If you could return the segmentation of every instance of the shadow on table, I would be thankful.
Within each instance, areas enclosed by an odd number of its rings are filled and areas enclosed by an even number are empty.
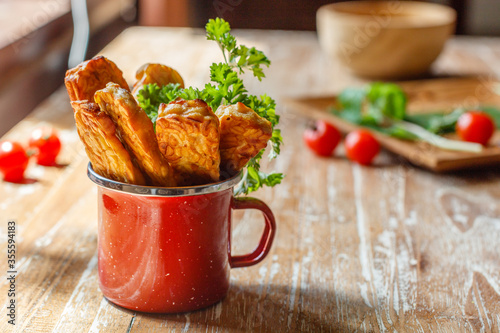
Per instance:
[[[161,315],[138,313],[139,321],[138,326],[149,326],[171,328],[184,328],[205,330],[211,327],[215,327],[239,331],[266,332],[328,332],[353,331],[360,327],[364,319],[372,313],[372,309],[365,304],[362,299],[349,299],[348,294],[338,298],[333,291],[311,287],[306,289],[280,285],[232,285],[226,298],[219,303],[206,309],[184,314]],[[357,313],[356,318],[348,318],[341,313]],[[339,303],[342,309],[338,308]]]
[[[468,182],[488,182],[497,177],[500,176],[500,168],[498,167],[498,163],[489,165],[483,165],[473,166],[459,170],[439,172],[432,171],[421,166],[414,164],[402,157],[388,151],[384,151],[380,158],[377,158],[374,163],[366,168],[373,168],[382,170],[387,170],[398,171],[396,168],[399,168],[399,173],[403,171],[409,174],[416,172],[422,172],[427,174],[430,176],[437,176],[444,179],[448,178],[456,180],[460,180]],[[343,158],[342,156],[338,158]]]

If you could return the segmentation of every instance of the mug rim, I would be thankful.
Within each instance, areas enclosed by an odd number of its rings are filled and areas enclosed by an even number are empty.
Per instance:
[[[181,187],[169,187],[147,186],[137,185],[119,182],[104,177],[98,174],[93,168],[90,161],[87,168],[87,175],[91,181],[100,187],[115,191],[138,196],[163,197],[175,197],[201,195],[211,193],[223,191],[234,187],[242,180],[242,173],[241,171],[231,178],[221,181],[204,185]]]

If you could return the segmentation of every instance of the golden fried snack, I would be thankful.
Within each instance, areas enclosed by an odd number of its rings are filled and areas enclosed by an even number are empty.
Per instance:
[[[179,83],[181,88],[184,88],[184,82],[182,78],[179,73],[175,70],[167,66],[160,64],[154,64],[147,63],[142,66],[137,70],[136,75],[137,82],[134,85],[132,92],[134,97],[140,89],[145,85],[155,83],[160,87],[166,85],[170,83]]]
[[[129,90],[128,84],[123,77],[122,72],[116,65],[115,63],[103,56],[97,56],[80,64],[74,68],[67,71],[65,78],[65,84],[71,101],[86,100],[94,103],[94,93],[98,90],[105,88],[107,83],[112,82],[116,83],[124,89]]]
[[[145,185],[146,181],[139,168],[135,166],[131,159],[130,155],[118,138],[116,132],[116,128],[113,122],[108,115],[100,110],[97,104],[86,101],[76,101],[71,103],[74,110],[74,115],[78,133],[94,169],[100,175],[113,180],[139,185]]]
[[[272,124],[242,103],[238,102],[237,104],[231,105],[222,105],[217,109],[216,114],[220,121],[220,144],[221,166],[221,173],[227,172],[230,176],[235,174],[245,166],[251,158],[255,156],[261,150],[266,147],[268,141],[272,135]]]
[[[152,185],[163,186],[176,186],[172,168],[160,152],[152,123],[146,114],[139,106],[129,91],[114,83],[108,83],[105,89],[100,90],[95,93],[95,99],[100,108],[109,115],[117,127],[119,136],[135,159],[137,164],[143,172],[150,180]]]
[[[156,132],[161,152],[169,162],[180,177],[180,185],[200,185],[218,181],[220,160],[219,149],[219,120],[208,105],[202,100],[184,100],[180,99],[167,104],[160,104],[156,126]]]

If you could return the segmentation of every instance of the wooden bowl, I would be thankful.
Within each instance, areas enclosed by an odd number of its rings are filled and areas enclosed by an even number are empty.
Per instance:
[[[414,77],[427,72],[433,61],[437,58],[449,36],[455,31],[456,13],[451,7],[431,3],[399,1],[354,1],[336,3],[325,5],[320,8],[317,13],[317,28],[320,44],[329,56],[336,57],[356,75],[375,79],[394,79]]]

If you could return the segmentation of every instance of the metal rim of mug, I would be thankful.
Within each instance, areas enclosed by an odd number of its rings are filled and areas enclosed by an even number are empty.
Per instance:
[[[211,184],[185,187],[163,187],[145,186],[129,184],[111,180],[100,175],[94,171],[90,162],[89,161],[87,172],[89,179],[96,184],[101,187],[120,192],[128,193],[134,195],[160,197],[174,197],[199,195],[217,192],[232,188],[240,182],[242,178],[242,172],[226,180]]]

